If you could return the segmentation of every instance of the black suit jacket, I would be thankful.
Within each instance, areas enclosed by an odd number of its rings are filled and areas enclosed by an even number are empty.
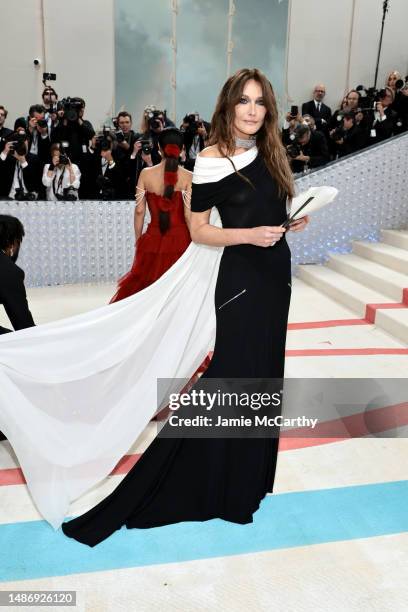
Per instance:
[[[328,125],[331,119],[332,114],[330,106],[325,105],[322,101],[320,111],[317,110],[314,100],[310,101],[302,104],[302,116],[307,114],[311,116],[315,119],[316,129],[322,131],[327,131]]]
[[[0,153],[2,152],[6,143],[6,139],[12,132],[12,130],[3,126],[4,127],[0,128]]]
[[[10,257],[7,256],[0,250],[0,302],[4,307],[12,325],[14,330],[18,330],[30,327],[35,325],[34,321],[28,306],[27,298],[24,283],[24,271],[15,264]],[[0,333],[6,333],[11,331],[0,326]]]
[[[29,153],[25,156],[28,164],[22,171],[25,186],[28,191],[36,192],[42,195],[43,191],[42,182],[42,173],[43,167],[37,156]],[[4,161],[0,157],[0,198],[7,199],[12,185],[17,160],[13,156],[9,155]]]
[[[316,130],[311,132],[311,136],[309,142],[306,144],[301,146],[299,145],[304,155],[309,156],[310,160],[308,164],[309,168],[314,168],[325,165],[329,161],[328,146],[325,136],[319,131]],[[292,168],[295,173],[302,172],[306,162],[292,159],[291,164]]]
[[[97,180],[102,174],[101,157],[98,151],[91,152],[89,149],[86,154],[83,154],[80,160],[79,165],[81,172],[81,180],[79,192],[80,199],[99,200],[102,196],[100,187],[97,184]],[[127,195],[123,164],[114,158],[115,164],[113,168],[108,167],[105,172],[104,176],[109,180],[109,185],[113,190],[112,199],[126,199]]]

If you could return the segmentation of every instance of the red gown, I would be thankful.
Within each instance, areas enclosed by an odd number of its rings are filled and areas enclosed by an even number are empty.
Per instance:
[[[145,195],[151,216],[151,220],[145,233],[141,235],[137,242],[134,260],[129,272],[119,279],[117,291],[109,303],[115,302],[130,296],[150,285],[160,277],[179,259],[191,242],[190,234],[185,221],[183,196],[182,191],[174,191],[171,201],[155,193],[146,191]],[[162,235],[159,225],[159,214],[161,210],[169,212],[170,218],[169,229]]]

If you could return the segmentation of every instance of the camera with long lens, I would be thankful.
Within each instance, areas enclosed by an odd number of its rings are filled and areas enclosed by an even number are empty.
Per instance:
[[[116,138],[116,134],[115,130],[113,130],[108,126],[103,126],[102,130],[98,131],[96,135],[96,149],[101,152],[102,151],[108,151],[112,149],[113,143]]]
[[[296,138],[293,142],[286,146],[286,151],[290,158],[294,159],[300,155],[302,151],[300,146]]]
[[[12,155],[15,151],[20,156],[27,154],[27,147],[25,142],[27,137],[25,133],[13,132],[7,136],[5,140],[11,143],[11,146],[8,154]]]
[[[58,110],[64,110],[64,118],[71,122],[76,122],[79,118],[79,113],[83,106],[83,102],[78,98],[74,98],[69,97],[61,99],[57,106]]]
[[[188,125],[187,126],[184,130],[185,132],[189,132],[193,134],[197,134],[199,128],[203,127],[203,122],[201,121],[198,113],[192,113],[190,114],[185,116],[183,120],[183,123]]]
[[[145,155],[149,155],[151,154],[153,149],[151,139],[141,138],[136,142],[140,142],[142,146],[141,149],[141,150]]]
[[[115,129],[115,138],[118,143],[120,143],[124,142],[126,138],[124,132],[120,129]]]
[[[376,103],[379,102],[385,98],[387,94],[387,90],[385,88],[377,89],[375,87],[371,87],[367,88],[362,85],[358,85],[356,89],[360,95],[360,100],[362,111],[375,108]]]
[[[160,118],[161,116],[165,117],[167,111],[163,111],[155,109],[153,110],[150,109],[145,111],[145,117],[146,115],[148,121],[148,125],[150,129],[157,129],[161,128],[163,124],[161,119]]]
[[[37,121],[37,123],[38,127],[43,128],[48,127],[48,124],[46,120],[45,119],[41,119]]]

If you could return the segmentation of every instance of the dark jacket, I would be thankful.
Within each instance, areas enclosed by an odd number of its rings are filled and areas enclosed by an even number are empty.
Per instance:
[[[0,302],[4,307],[11,324],[16,331],[22,329],[30,327],[35,325],[34,321],[28,306],[27,298],[24,283],[24,271],[15,264],[12,259],[0,251]],[[0,333],[6,333],[11,331],[0,326]]]
[[[366,131],[358,125],[354,125],[350,130],[344,130],[343,135],[342,142],[339,141],[335,143],[337,155],[340,157],[354,153],[364,148],[366,141]]]
[[[0,128],[0,153],[2,152],[6,143],[6,140],[9,135],[13,133],[12,130],[3,126],[4,127]]]
[[[80,160],[85,151],[89,147],[89,142],[95,134],[92,124],[86,120],[81,120],[84,122],[81,125],[76,122],[68,122],[62,119],[52,130],[51,137],[51,143],[59,143],[66,141],[69,143],[68,154],[72,162],[79,165]]]
[[[22,169],[23,178],[26,189],[31,192],[38,192],[41,197],[43,193],[42,178],[42,171],[43,167],[37,156],[27,153],[26,160],[28,165]],[[9,154],[4,161],[0,158],[0,198],[7,199],[12,186],[17,160]]]
[[[120,161],[115,160],[115,165],[111,168],[109,167],[105,170],[104,179],[101,179],[102,173],[101,157],[98,151],[93,152],[88,149],[87,153],[82,155],[79,164],[81,172],[81,182],[79,192],[79,198],[92,200],[107,199],[124,199],[128,196],[125,192],[126,187],[123,166]],[[100,183],[103,181],[106,185],[106,189],[111,190],[111,194],[106,191],[104,198],[103,196]]]
[[[325,136],[320,131],[311,131],[310,139],[309,142],[301,146],[299,145],[304,155],[309,156],[310,160],[308,164],[309,169],[325,165],[329,161],[328,146]],[[302,172],[305,166],[305,162],[298,160],[291,160],[292,169],[295,173]]]
[[[390,107],[386,107],[384,111],[386,119],[382,121],[374,121],[375,116],[373,111],[369,116],[368,145],[376,144],[390,138],[396,131],[397,113]]]
[[[328,124],[330,123],[332,114],[330,106],[325,105],[322,101],[320,111],[317,110],[314,100],[310,101],[302,104],[302,115],[309,115],[315,119],[316,129],[320,131],[327,132],[328,128]]]

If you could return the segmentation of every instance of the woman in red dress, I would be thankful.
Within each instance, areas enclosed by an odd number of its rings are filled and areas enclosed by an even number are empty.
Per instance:
[[[136,250],[131,270],[118,281],[118,288],[110,303],[126,298],[150,285],[165,273],[182,255],[190,243],[189,222],[190,211],[187,204],[191,190],[192,173],[179,166],[179,158],[183,145],[183,135],[178,129],[170,127],[163,130],[159,136],[159,147],[163,159],[158,165],[143,169],[140,175],[136,189],[136,205],[134,219]],[[141,234],[147,205],[151,215],[151,220],[145,233]]]

